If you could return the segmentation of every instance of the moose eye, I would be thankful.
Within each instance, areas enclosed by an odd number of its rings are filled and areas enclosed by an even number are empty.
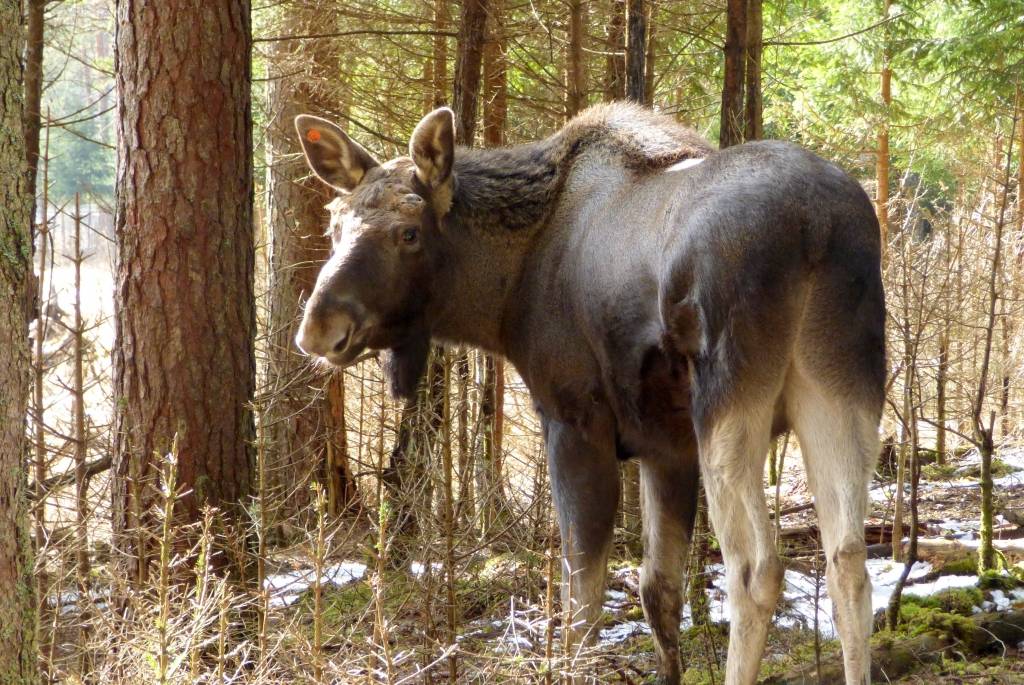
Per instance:
[[[401,234],[401,239],[404,244],[414,244],[418,239],[418,228],[411,227],[403,230]]]

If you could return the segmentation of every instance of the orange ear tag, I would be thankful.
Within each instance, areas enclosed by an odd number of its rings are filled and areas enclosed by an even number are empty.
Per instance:
[[[315,143],[319,141],[321,137],[321,133],[315,129],[311,129],[307,132],[306,137],[309,142]]]

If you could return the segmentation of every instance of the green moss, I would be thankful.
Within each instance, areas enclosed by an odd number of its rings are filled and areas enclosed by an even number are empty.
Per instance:
[[[943,464],[934,463],[926,465],[921,468],[921,477],[927,481],[943,481],[952,480],[956,475],[958,467],[954,464],[948,462]]]
[[[1024,585],[1024,578],[1021,577],[1024,573],[1012,570],[1005,574],[995,570],[990,570],[979,575],[978,583],[978,587],[984,590],[997,590],[1009,591]]]
[[[941,591],[925,599],[911,594],[904,597],[904,605],[913,604],[923,607],[937,609],[944,612],[965,616],[971,616],[973,607],[980,605],[984,598],[983,594],[977,587],[968,587],[964,588],[953,588]]]
[[[991,473],[993,478],[999,478],[1017,472],[1017,468],[1009,465],[997,458],[993,457],[991,465]],[[976,479],[980,477],[980,464],[972,464],[959,471],[957,475],[962,478]]]
[[[937,575],[941,576],[960,575],[975,575],[977,572],[977,559],[973,556],[969,556],[964,558],[952,561],[943,566],[938,570]]]

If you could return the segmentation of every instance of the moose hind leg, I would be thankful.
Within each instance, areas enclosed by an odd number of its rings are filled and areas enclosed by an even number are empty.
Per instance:
[[[768,627],[781,590],[783,569],[774,547],[762,483],[764,462],[768,451],[772,410],[771,404],[761,407],[723,407],[698,427],[702,471],[711,520],[722,550],[726,569],[728,602],[730,609],[730,632],[725,681],[726,685],[747,685],[755,682],[766,641]]]
[[[564,633],[570,655],[576,653],[580,647],[594,641],[601,612],[606,579],[607,565],[619,495],[619,474],[613,439],[598,442],[586,439],[577,429],[550,420],[545,427],[551,482],[562,540],[562,605],[568,625]]]
[[[687,555],[693,529],[698,483],[698,466],[695,454],[687,454],[682,461],[676,453],[669,456],[644,457],[640,461],[642,493],[644,556],[640,577],[640,594],[645,615],[654,635],[658,661],[658,685],[677,685],[680,677],[679,648],[679,627],[683,598]]]
[[[803,453],[810,488],[814,495],[826,560],[827,589],[833,602],[836,625],[843,648],[845,678],[847,685],[862,685],[870,682],[870,662],[869,641],[872,623],[871,584],[866,571],[866,548],[864,530],[868,486],[878,453],[878,409],[855,401],[841,400],[824,392],[819,384],[805,380],[806,376],[796,376],[787,392],[787,411],[793,423]]]

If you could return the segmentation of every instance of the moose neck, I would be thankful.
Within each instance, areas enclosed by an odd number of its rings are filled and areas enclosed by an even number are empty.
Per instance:
[[[493,352],[507,354],[504,329],[508,312],[522,277],[526,258],[536,238],[544,229],[557,203],[571,161],[554,138],[537,143],[496,150],[458,150],[455,167],[455,185],[451,210],[443,221],[446,249],[433,298],[432,335],[443,340],[471,344]]]

